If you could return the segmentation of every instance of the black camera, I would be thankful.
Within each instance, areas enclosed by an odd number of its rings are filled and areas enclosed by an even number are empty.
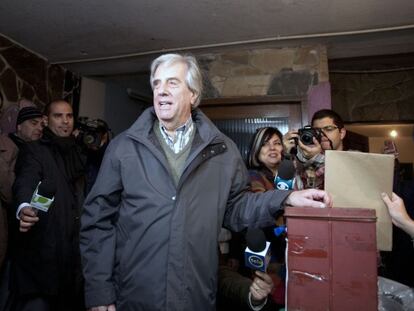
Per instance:
[[[312,145],[313,143],[313,137],[315,137],[319,143],[321,140],[321,135],[322,137],[320,130],[313,128],[312,127],[308,125],[309,126],[304,126],[303,128],[298,130],[299,138],[304,145]]]
[[[77,140],[82,144],[88,148],[95,149],[99,149],[103,144],[104,135],[108,133],[109,129],[105,121],[98,119],[90,119],[87,117],[79,117],[77,123],[76,129],[80,132],[77,136]],[[105,138],[109,140],[109,137]]]

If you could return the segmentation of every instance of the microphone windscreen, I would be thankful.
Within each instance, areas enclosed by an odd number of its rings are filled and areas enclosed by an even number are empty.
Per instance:
[[[38,188],[38,194],[44,197],[49,198],[53,198],[55,195],[57,190],[56,185],[56,184],[51,182],[47,180],[43,180],[40,184]]]
[[[266,239],[263,231],[259,229],[248,229],[248,230],[246,234],[246,240],[248,248],[254,252],[258,253],[259,252],[263,251],[266,247]]]
[[[278,174],[277,176],[284,180],[289,180],[294,178],[295,176],[295,168],[293,164],[293,161],[289,160],[283,160],[279,166],[278,170]]]

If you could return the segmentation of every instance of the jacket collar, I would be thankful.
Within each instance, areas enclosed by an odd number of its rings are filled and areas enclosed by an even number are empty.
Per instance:
[[[192,115],[193,121],[200,136],[203,141],[208,143],[213,142],[219,142],[223,141],[221,132],[217,128],[205,115],[198,107],[192,111]],[[153,125],[157,117],[156,116],[155,111],[153,107],[149,107],[144,111],[134,123],[127,131],[126,134],[130,137],[136,140],[148,139],[149,135],[152,130]]]

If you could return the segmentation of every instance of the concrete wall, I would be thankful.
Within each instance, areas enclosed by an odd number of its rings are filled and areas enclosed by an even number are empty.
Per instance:
[[[116,76],[104,78],[82,78],[82,92],[80,100],[80,109],[79,115],[91,118],[99,118],[106,121],[114,134],[118,134],[128,128],[137,118],[141,113],[149,104],[138,99],[134,99],[127,94],[127,89],[131,89],[135,92],[144,96],[150,98],[151,94],[147,77],[140,75],[127,75],[123,76]]]

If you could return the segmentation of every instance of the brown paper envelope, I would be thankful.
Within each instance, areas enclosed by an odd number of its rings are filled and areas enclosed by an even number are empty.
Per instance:
[[[392,222],[386,206],[381,197],[381,193],[384,192],[391,196],[393,183],[394,155],[389,155],[347,151],[326,151],[325,156],[325,190],[331,194],[333,199],[333,206],[343,208],[367,208],[376,210],[377,222],[377,245],[378,249],[388,251],[392,250]]]

